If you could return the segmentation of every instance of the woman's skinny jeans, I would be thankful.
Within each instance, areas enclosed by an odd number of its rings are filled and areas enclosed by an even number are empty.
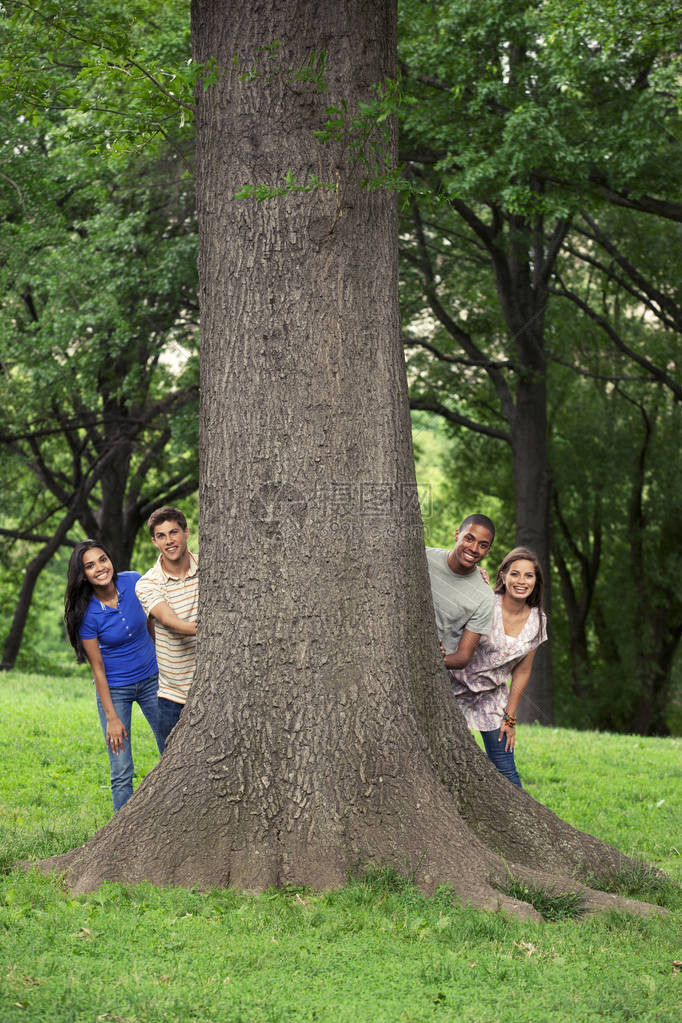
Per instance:
[[[126,731],[128,738],[124,740],[124,749],[117,754],[107,747],[110,766],[111,784],[114,812],[118,811],[132,795],[134,769],[131,738],[131,716],[133,703],[137,702],[151,727],[160,753],[163,747],[158,731],[158,673],[132,684],[121,686],[110,686],[109,689],[114,708]],[[97,704],[102,729],[106,742],[107,721],[105,713],[98,695]]]
[[[498,771],[519,788],[523,788],[515,763],[513,751],[505,751],[506,738],[504,734],[501,740],[498,739],[500,727],[489,731],[481,731],[486,753]]]

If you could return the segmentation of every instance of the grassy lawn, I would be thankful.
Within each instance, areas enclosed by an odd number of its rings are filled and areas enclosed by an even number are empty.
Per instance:
[[[324,895],[294,890],[249,897],[233,891],[201,892],[108,884],[90,896],[71,897],[57,881],[11,868],[16,859],[54,855],[86,840],[111,815],[108,770],[91,686],[86,675],[58,678],[13,674],[0,676],[0,947],[0,1022],[123,1021],[127,1023],[274,1023],[278,1021],[458,1021],[492,1023],[680,1020],[682,993],[682,901],[679,890],[663,893],[672,913],[665,919],[644,920],[614,913],[577,921],[528,924],[454,904],[446,890],[429,900],[387,871]],[[521,726],[517,760],[529,792],[579,828],[593,832],[626,852],[659,865],[682,882],[682,742]],[[142,715],[134,717],[133,730],[137,780],[153,767],[158,755]]]

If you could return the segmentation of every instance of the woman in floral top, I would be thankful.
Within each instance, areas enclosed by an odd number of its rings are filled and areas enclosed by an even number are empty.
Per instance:
[[[519,546],[506,555],[499,568],[494,589],[496,600],[493,624],[489,635],[481,637],[470,662],[466,668],[450,672],[453,692],[470,728],[480,730],[488,756],[502,774],[519,787],[523,787],[514,760],[516,732],[516,711],[529,678],[535,651],[547,638],[545,614],[543,608],[544,580],[537,556],[527,548]],[[511,676],[511,686],[508,693],[507,683]]]

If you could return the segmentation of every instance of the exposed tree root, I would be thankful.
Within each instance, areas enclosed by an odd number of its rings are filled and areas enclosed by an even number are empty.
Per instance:
[[[210,807],[211,829],[206,834],[197,823],[197,802],[190,796],[169,816],[151,811],[160,780],[151,773],[128,805],[85,845],[59,856],[24,866],[63,873],[65,882],[74,893],[90,892],[107,880],[135,883],[145,880],[162,885],[230,886],[253,892],[284,884],[303,884],[318,891],[341,886],[359,864],[389,865],[430,895],[439,885],[450,884],[458,900],[488,910],[505,912],[521,920],[541,921],[542,916],[531,904],[503,892],[511,878],[550,893],[579,893],[585,914],[612,909],[646,916],[667,914],[660,907],[592,889],[579,878],[590,873],[572,864],[581,849],[591,851],[590,866],[619,868],[626,858],[550,814],[551,832],[569,854],[561,861],[563,869],[542,869],[532,864],[508,861],[483,842],[459,816],[448,793],[437,783],[429,787],[417,771],[397,784],[379,814],[375,803],[341,821],[333,816],[325,822],[318,818],[314,830],[309,822],[273,832],[259,842],[256,832],[247,837],[242,826],[252,815],[235,816],[223,802]],[[520,792],[520,801],[533,818],[550,812]],[[513,799],[512,787],[505,782],[504,793]]]
[[[549,893],[573,893],[580,896],[581,904],[582,915],[593,915],[600,912],[611,910],[647,917],[654,916],[667,917],[670,911],[660,906],[592,888],[573,877],[567,877],[527,867],[519,864],[508,864],[506,879],[498,879],[498,883],[505,885],[511,879],[523,882],[527,885],[542,889]]]

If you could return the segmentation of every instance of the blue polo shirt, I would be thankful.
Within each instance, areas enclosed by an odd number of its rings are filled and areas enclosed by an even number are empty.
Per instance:
[[[158,672],[154,643],[147,629],[147,617],[135,593],[135,585],[140,576],[136,571],[120,572],[115,583],[119,594],[118,608],[114,609],[102,604],[96,596],[92,596],[79,631],[81,639],[97,638],[101,652],[108,684],[112,687],[128,685],[150,677]]]

